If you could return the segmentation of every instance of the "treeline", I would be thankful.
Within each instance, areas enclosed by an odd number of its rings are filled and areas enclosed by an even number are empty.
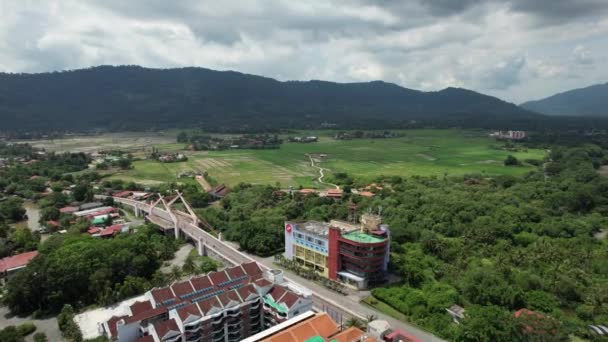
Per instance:
[[[29,263],[28,267],[16,274],[7,284],[4,302],[14,314],[48,313],[57,313],[67,303],[78,309],[91,304],[106,305],[144,292],[155,285],[164,284],[165,277],[157,271],[164,260],[171,259],[177,248],[176,240],[163,236],[153,227],[141,226],[136,233],[121,235],[113,239],[101,240],[78,234],[54,235],[42,244],[39,250],[40,254]]]
[[[597,167],[606,163],[607,151],[596,145],[587,144],[572,148],[553,146],[546,165],[522,177],[499,176],[491,178],[473,174],[462,177],[380,177],[374,181],[384,189],[376,189],[376,198],[367,198],[351,195],[339,201],[313,196],[288,196],[269,186],[239,185],[222,203],[222,209],[208,208],[201,213],[213,225],[222,229],[228,239],[238,241],[244,250],[263,255],[274,253],[283,245],[283,224],[285,220],[324,219],[346,219],[349,197],[358,205],[360,211],[382,207],[384,220],[391,226],[392,246],[391,271],[402,279],[402,284],[372,290],[374,295],[407,316],[412,321],[450,340],[475,341],[499,341],[530,340],[531,336],[521,337],[522,329],[533,324],[540,340],[561,340],[569,334],[590,338],[587,324],[600,324],[608,320],[608,254],[607,241],[594,236],[608,225],[608,179],[598,176]],[[455,304],[465,307],[465,318],[461,325],[454,324],[445,309]],[[538,313],[537,319],[515,319],[514,311],[525,308]],[[350,184],[358,182],[344,175]]]
[[[247,134],[239,136],[230,136],[224,137],[212,136],[201,133],[182,131],[177,136],[176,140],[180,143],[187,143],[189,149],[196,150],[217,150],[240,149],[272,149],[279,148],[283,142],[277,135],[263,134]]]

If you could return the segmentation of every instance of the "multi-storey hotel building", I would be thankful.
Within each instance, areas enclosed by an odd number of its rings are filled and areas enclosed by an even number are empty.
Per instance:
[[[361,289],[366,288],[371,285],[385,281],[386,277],[390,252],[390,233],[388,225],[382,224],[380,215],[365,214],[361,216],[360,224],[356,224],[335,220],[328,223],[314,221],[285,223],[285,251],[284,255],[287,259],[294,260],[303,266],[314,270],[321,275],[330,279],[337,280]]]

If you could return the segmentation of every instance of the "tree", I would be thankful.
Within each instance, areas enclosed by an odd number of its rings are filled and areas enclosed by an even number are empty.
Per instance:
[[[196,269],[196,266],[193,255],[188,255],[188,256],[185,260],[183,265],[182,266],[182,270],[184,274],[191,274],[195,273]]]
[[[183,131],[181,131],[177,136],[177,142],[180,143],[187,143],[188,141],[188,136],[187,132]]]
[[[80,183],[76,185],[76,186],[73,190],[72,194],[75,200],[81,202],[87,202],[92,200],[94,195],[93,192],[92,187],[88,184],[84,183]]]
[[[456,341],[469,341],[480,342],[484,341],[503,342],[509,342],[516,341],[517,331],[515,321],[511,313],[497,306],[468,306],[465,317],[462,321],[457,332]]]
[[[347,327],[355,327],[361,329],[365,329],[365,323],[360,319],[356,317],[351,317],[343,324]]]
[[[511,155],[508,155],[505,160],[504,163],[505,166],[517,166],[521,164],[518,159]]]

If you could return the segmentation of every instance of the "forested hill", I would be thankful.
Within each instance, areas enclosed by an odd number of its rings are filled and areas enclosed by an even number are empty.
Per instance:
[[[520,107],[534,111],[550,115],[590,116],[603,117],[608,117],[608,83],[589,86],[585,88],[581,88],[559,93],[541,100],[525,102]]]
[[[392,127],[396,124],[404,126],[412,120],[450,125],[462,125],[472,127],[485,126],[495,128],[528,125],[541,117],[502,100],[464,89],[449,88],[436,92],[422,92],[379,81],[343,84],[321,81],[295,81],[281,82],[269,78],[229,71],[223,72],[200,68],[150,69],[134,66],[101,66],[82,70],[35,74],[0,74],[0,129],[122,129],[134,129],[197,125],[210,129],[229,130],[271,128],[317,128],[324,122],[335,123],[344,128],[375,125],[379,128]]]

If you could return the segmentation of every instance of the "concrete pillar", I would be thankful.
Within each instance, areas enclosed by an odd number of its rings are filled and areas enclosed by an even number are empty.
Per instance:
[[[180,235],[179,236],[180,231],[177,224],[174,224],[175,239],[179,239]]]
[[[205,246],[202,239],[200,237],[197,243],[197,248],[199,257],[200,256],[204,256],[205,254]]]
[[[218,235],[218,239],[219,241],[223,241],[223,236],[221,232],[219,232]]]

